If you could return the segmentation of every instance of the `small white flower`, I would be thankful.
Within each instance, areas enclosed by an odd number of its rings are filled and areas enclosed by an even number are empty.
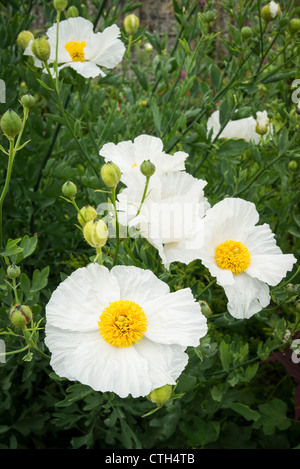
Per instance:
[[[242,139],[248,142],[252,141],[257,145],[261,140],[261,135],[256,132],[257,119],[256,121],[251,115],[250,117],[241,119],[233,120],[229,121],[218,137],[220,139]],[[207,122],[207,128],[208,134],[212,128],[213,131],[212,134],[212,139],[216,138],[221,128],[219,117],[219,109],[210,116]],[[267,111],[257,112],[257,118],[258,120],[262,114],[264,117],[264,123],[267,116]],[[272,133],[272,127],[268,130]]]
[[[152,390],[167,384],[174,385],[187,364],[188,356],[185,352],[187,346],[197,346],[201,337],[207,333],[207,324],[199,305],[188,288],[171,293],[167,284],[158,279],[151,271],[131,266],[116,266],[110,271],[106,268],[97,264],[91,264],[72,273],[70,277],[63,281],[53,293],[46,307],[46,337],[45,342],[51,353],[51,365],[58,376],[87,385],[97,391],[115,393],[124,398],[130,394],[134,397],[147,396]]]
[[[58,71],[66,67],[70,67],[86,78],[94,78],[100,75],[105,76],[104,71],[99,67],[112,68],[121,62],[126,48],[120,38],[120,29],[116,24],[106,28],[103,32],[93,33],[93,24],[87,19],[80,17],[65,19],[59,23],[58,42]],[[46,32],[51,50],[49,64],[55,62],[56,46],[56,35],[57,25],[55,24]],[[42,66],[41,62],[36,59],[31,49],[32,43],[31,40],[23,54],[34,57],[35,64],[38,68]]]
[[[254,204],[238,198],[226,198],[208,210],[201,222],[203,234],[203,243],[199,250],[199,257],[204,265],[208,268],[212,276],[217,277],[217,283],[223,287],[228,299],[228,311],[236,318],[249,318],[269,304],[270,300],[268,285],[275,286],[284,278],[287,272],[291,270],[297,259],[291,254],[283,254],[281,250],[277,245],[272,232],[267,224],[256,226],[259,220],[259,216]]]
[[[141,202],[145,186],[145,180],[130,172],[124,175],[123,181],[127,187],[118,196],[118,207],[121,224],[136,228],[140,236],[146,238],[158,251],[164,265],[168,269],[171,262],[176,261],[188,263],[194,260],[201,238],[201,230],[198,229],[199,221],[210,206],[204,194],[203,188],[206,186],[207,182],[182,171],[161,174],[155,173],[150,179],[145,200],[141,206]]]
[[[157,137],[144,134],[135,138],[134,141],[125,141],[115,144],[111,142],[104,145],[100,151],[99,154],[104,157],[106,162],[111,161],[117,165],[123,174],[130,172],[134,172],[138,175],[140,172],[140,166],[144,160],[149,160],[155,165],[156,171],[164,173],[174,171],[185,170],[185,160],[188,156],[188,154],[180,150],[172,155],[168,154],[163,151],[163,141]]]

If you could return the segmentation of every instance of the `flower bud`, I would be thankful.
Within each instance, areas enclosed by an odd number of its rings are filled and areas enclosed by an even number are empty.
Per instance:
[[[138,30],[139,26],[139,19],[136,15],[133,14],[127,15],[124,20],[124,27],[126,32],[131,35],[135,33]]]
[[[83,235],[87,243],[91,246],[95,248],[100,248],[105,245],[108,238],[108,229],[106,224],[101,220],[95,217],[95,219],[86,223],[83,229]]]
[[[71,181],[67,181],[63,184],[62,189],[62,193],[63,193],[65,197],[71,198],[75,197],[77,193],[77,189],[76,185],[72,182]]]
[[[54,8],[58,11],[62,11],[67,7],[68,1],[69,0],[54,0]]]
[[[28,94],[22,96],[20,100],[21,105],[25,108],[29,109],[34,106],[35,102],[35,99],[32,95],[28,93]]]
[[[297,300],[295,303],[295,308],[297,312],[300,312],[300,300]]]
[[[119,182],[121,178],[121,172],[118,166],[111,162],[107,162],[109,163],[104,164],[101,169],[101,176],[104,183],[109,187],[116,187]]]
[[[272,1],[271,2],[264,6],[261,10],[261,17],[267,22],[274,20],[280,16],[281,11],[280,7],[276,2]]]
[[[256,132],[261,135],[265,135],[268,131],[269,119],[266,111],[262,111],[264,112],[257,112],[256,115],[257,119],[256,128]]]
[[[143,175],[147,177],[151,177],[155,172],[156,169],[154,164],[149,160],[145,160],[140,166],[140,170]]]
[[[297,293],[297,288],[296,286],[292,284],[288,284],[287,286],[286,284],[286,289],[289,294],[293,295],[293,294]]]
[[[6,273],[8,278],[10,279],[14,279],[20,276],[21,272],[20,267],[14,264],[8,266]]]
[[[74,17],[78,17],[79,15],[79,11],[77,7],[75,6],[70,6],[67,11],[66,16],[68,18]]]
[[[163,386],[156,389],[155,389],[147,395],[147,399],[156,404],[160,406],[161,406],[167,402],[170,398],[172,393],[172,386],[168,384],[167,384]]]
[[[211,10],[210,10],[206,12],[204,18],[207,23],[211,23],[211,22],[215,21],[215,12]]]
[[[299,32],[300,30],[300,19],[298,18],[294,18],[290,20],[289,25],[289,30],[291,34],[295,34]]]
[[[48,41],[45,37],[41,37],[34,40],[32,44],[32,51],[33,53],[39,60],[44,62],[48,60],[50,56],[50,46]]]
[[[34,36],[32,32],[30,31],[24,30],[20,32],[17,38],[17,42],[20,47],[24,50],[26,49],[28,45],[31,40],[34,40]]]
[[[6,136],[8,139],[12,139],[16,137],[20,132],[22,128],[22,121],[20,117],[13,110],[9,109],[9,110],[5,112],[1,119],[0,124],[2,131]]]
[[[10,315],[10,320],[13,326],[19,328],[23,328],[30,322],[31,322],[33,317],[31,308],[26,305],[17,304],[10,309],[9,317]]]
[[[77,216],[77,218],[82,227],[83,226],[90,221],[95,219],[97,217],[97,213],[95,208],[89,205],[85,205],[87,206],[82,207],[80,211]]]
[[[200,300],[199,302],[201,309],[202,314],[207,318],[211,316],[212,315],[212,311],[207,302],[203,300]]]
[[[289,170],[294,171],[296,171],[298,166],[298,165],[297,161],[293,160],[290,161],[288,166]]]
[[[253,32],[251,28],[248,26],[246,26],[241,29],[241,34],[242,38],[246,40],[251,38],[253,36]]]
[[[153,49],[153,47],[151,43],[146,43],[144,47],[146,52],[151,52]]]

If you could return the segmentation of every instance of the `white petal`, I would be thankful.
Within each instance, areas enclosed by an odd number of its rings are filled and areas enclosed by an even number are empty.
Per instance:
[[[108,269],[97,264],[91,264],[87,267],[78,269],[69,277],[61,283],[53,293],[46,307],[46,314],[47,322],[54,326],[75,331],[80,331],[97,330],[99,317],[103,309],[108,305],[110,301],[115,301],[120,299],[120,291],[116,279],[110,275]]]
[[[226,285],[224,289],[228,299],[228,310],[232,316],[238,319],[243,319],[252,317],[256,313],[260,311],[268,305],[270,301],[269,288],[267,284],[251,277],[245,273],[240,274],[235,276],[235,281],[234,285]]]
[[[91,53],[88,55],[88,59],[91,60],[101,66],[108,68],[112,68],[121,62],[125,52],[125,47],[122,41],[119,39],[120,35],[120,30],[117,25],[112,25],[104,30],[103,32],[100,32],[94,35]]]
[[[66,331],[62,329],[55,327],[51,325],[47,321],[45,329],[45,343],[48,348],[52,354],[51,357],[50,364],[51,366],[58,376],[67,378],[72,381],[76,381],[76,376],[70,373],[70,370],[66,368],[65,357],[71,354],[76,346],[77,343],[78,345],[81,341],[81,333],[77,331]]]
[[[298,260],[291,254],[259,254],[251,256],[251,263],[246,272],[249,275],[262,281],[267,283],[269,285],[274,286],[278,284],[286,275],[287,271],[292,271],[293,265]]]
[[[177,345],[167,345],[155,343],[144,338],[134,346],[139,355],[147,361],[148,371],[150,379],[152,383],[152,390],[167,384],[174,385],[176,381],[188,363],[188,356],[184,351],[184,347]]]
[[[169,293],[169,288],[167,284],[159,279],[149,270],[145,270],[132,266],[114,266],[111,271],[111,276],[115,278],[118,282],[120,291],[120,299],[133,301],[142,306],[147,301],[151,300]]]
[[[190,289],[186,288],[151,300],[144,304],[144,310],[148,320],[148,326],[145,335],[150,340],[163,344],[178,344],[186,347],[199,345],[199,339],[207,334],[207,322],[201,311],[199,303],[195,301]]]
[[[104,72],[94,63],[92,62],[79,62],[73,61],[71,62],[65,63],[65,64],[59,67],[59,71],[63,68],[68,67],[72,68],[74,70],[85,78],[94,78],[100,75],[105,76]]]
[[[111,142],[104,145],[99,152],[100,155],[103,156],[106,162],[110,161],[117,165],[122,173],[130,170],[136,162],[135,163],[135,158],[132,141],[124,141],[117,144]]]

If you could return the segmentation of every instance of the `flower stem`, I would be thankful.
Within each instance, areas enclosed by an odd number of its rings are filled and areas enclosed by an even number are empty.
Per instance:
[[[116,206],[116,187],[112,187],[111,189],[112,201],[114,208],[116,220],[116,244],[114,257],[113,262],[113,266],[115,266],[117,262],[118,255],[120,242],[119,233],[119,227],[118,216]]]
[[[146,182],[142,198],[139,208],[137,212],[136,216],[138,216],[141,210],[143,204],[146,197],[148,187],[149,183],[150,177],[147,177],[146,175]]]

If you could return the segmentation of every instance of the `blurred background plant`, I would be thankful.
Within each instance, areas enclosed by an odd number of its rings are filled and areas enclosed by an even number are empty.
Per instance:
[[[223,290],[216,285],[198,260],[187,266],[176,263],[167,271],[162,266],[156,250],[141,238],[128,241],[129,250],[120,244],[118,262],[151,269],[174,290],[190,286],[208,318],[209,332],[197,349],[188,350],[191,359],[169,400],[161,407],[146,399],[121,399],[111,393],[98,393],[86,386],[59,378],[51,371],[47,350],[43,343],[43,333],[45,305],[59,282],[77,268],[86,265],[92,254],[79,229],[76,209],[61,197],[63,184],[70,180],[77,186],[76,203],[79,208],[88,205],[95,207],[107,200],[106,188],[101,177],[102,160],[98,150],[106,143],[132,139],[143,133],[161,137],[166,153],[182,150],[190,154],[185,166],[190,174],[208,181],[206,196],[212,205],[227,196],[238,196],[255,203],[262,223],[269,223],[284,254],[290,252],[300,259],[299,168],[300,147],[299,130],[300,114],[292,95],[297,96],[300,42],[299,9],[296,1],[280,1],[281,16],[271,21],[265,21],[260,10],[267,2],[225,0],[221,2],[188,0],[159,2],[170,21],[157,31],[148,21],[147,7],[152,3],[114,0],[84,2],[71,0],[60,18],[79,15],[92,20],[95,32],[115,23],[120,26],[127,52],[122,63],[103,78],[87,80],[68,68],[61,72],[60,97],[66,112],[61,113],[49,79],[24,54],[17,37],[24,29],[39,37],[57,20],[52,1],[16,1],[0,1],[0,34],[2,41],[0,56],[0,77],[6,85],[5,102],[0,103],[0,115],[11,109],[22,115],[21,97],[29,93],[35,98],[23,131],[22,141],[27,143],[16,155],[3,208],[3,244],[0,275],[0,332],[7,354],[1,361],[0,448],[295,448],[300,442],[299,414],[300,398],[295,376],[299,376],[299,364],[292,362],[286,367],[272,355],[274,351],[289,354],[299,331],[300,276],[296,267],[279,286],[271,289],[272,304],[249,320],[236,320],[228,314]],[[267,110],[274,133],[259,145],[240,139],[219,139],[207,131],[207,119],[217,108],[220,112],[221,129],[231,120],[254,116],[259,111]],[[9,315],[12,304],[21,302],[31,308],[33,320],[26,327],[14,328]],[[115,240],[109,240],[102,253],[104,263],[109,267],[113,264]],[[131,13],[139,18],[138,28],[128,33],[123,25],[123,19]],[[7,179],[7,159],[3,152],[0,164],[1,182]],[[10,279],[7,268],[11,265],[20,266],[20,274]],[[0,141],[3,150],[9,152],[9,141],[2,132]]]

